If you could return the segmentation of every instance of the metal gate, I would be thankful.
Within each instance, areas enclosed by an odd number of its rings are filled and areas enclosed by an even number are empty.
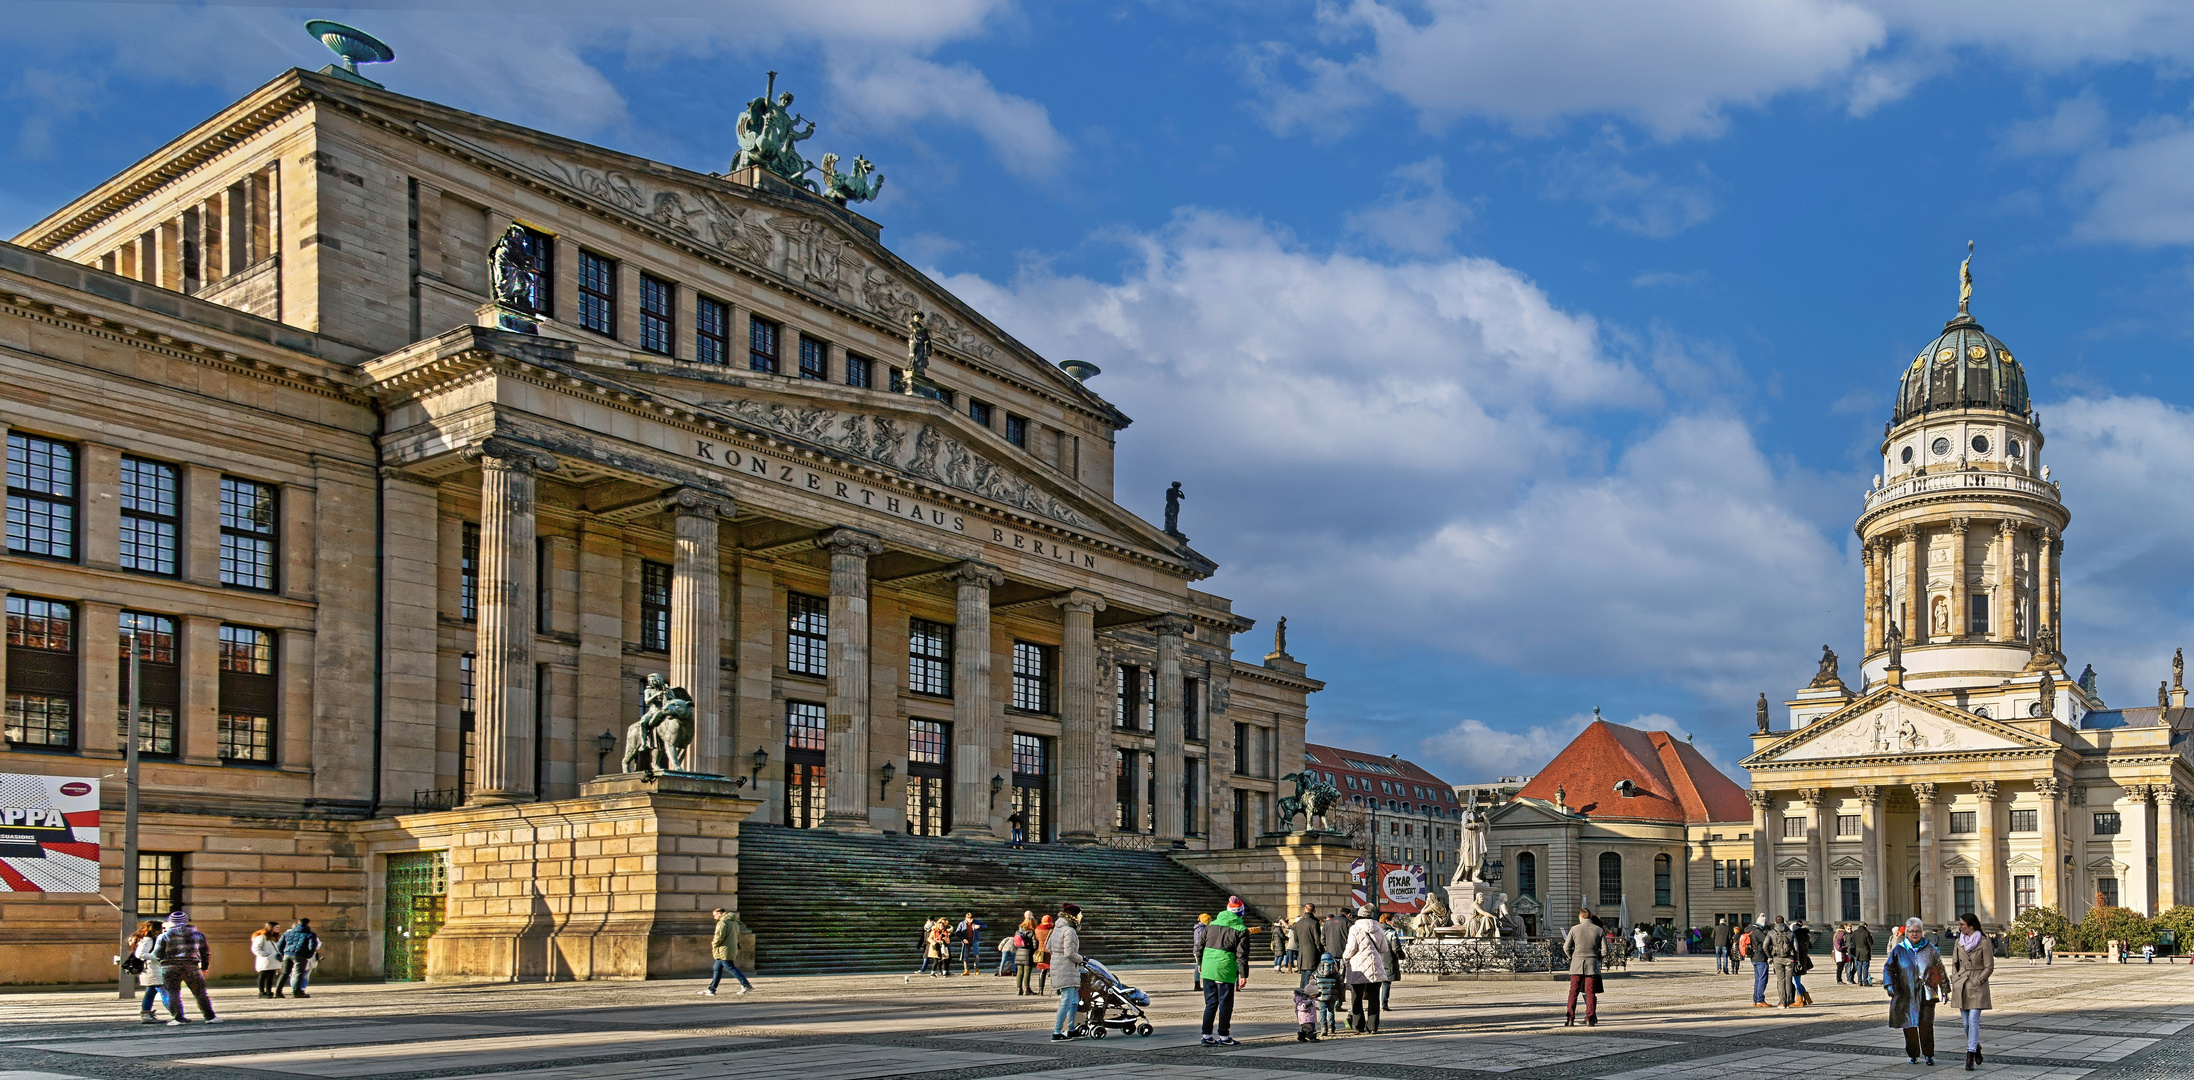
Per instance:
[[[418,981],[426,978],[428,941],[443,923],[448,880],[446,852],[393,853],[387,857],[387,872],[384,941],[384,978],[389,981]]]

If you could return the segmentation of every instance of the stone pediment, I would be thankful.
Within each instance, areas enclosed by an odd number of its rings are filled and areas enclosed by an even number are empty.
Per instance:
[[[1833,861],[1830,865],[1833,870],[1864,870],[1864,861],[1848,855]]]
[[[2041,865],[2040,860],[2029,853],[2022,852],[2013,856],[2007,861],[2007,865],[2023,867]]]
[[[1577,823],[1578,819],[1536,799],[1518,798],[1494,807],[1486,813],[1489,825],[1509,826],[1552,825],[1568,825]]]
[[[1903,758],[1957,753],[2051,749],[2055,744],[2012,727],[1945,706],[1894,687],[1885,687],[1757,751],[1743,762],[1744,767],[1818,761],[1835,761],[1866,758]]]
[[[1808,864],[1803,857],[1792,856],[1787,858],[1776,864],[1776,869],[1784,871],[1793,870],[1803,870]]]

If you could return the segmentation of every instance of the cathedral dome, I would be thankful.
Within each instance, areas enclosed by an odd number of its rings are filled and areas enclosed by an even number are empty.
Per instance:
[[[1946,324],[1944,332],[1921,351],[1903,374],[1893,419],[1894,424],[1936,410],[1971,408],[2000,410],[2020,417],[2027,414],[2030,404],[2025,373],[2002,342],[1986,332],[1970,315],[1963,312]]]

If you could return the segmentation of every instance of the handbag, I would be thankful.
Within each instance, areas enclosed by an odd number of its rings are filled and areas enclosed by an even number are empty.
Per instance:
[[[144,959],[133,954],[121,958],[120,969],[123,973],[133,975],[142,974],[146,968]]]
[[[1593,993],[1597,996],[1605,993],[1605,986],[1603,976],[1596,974],[1591,976]]]

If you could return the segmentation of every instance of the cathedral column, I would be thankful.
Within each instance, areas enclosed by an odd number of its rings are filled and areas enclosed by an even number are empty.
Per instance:
[[[2088,788],[2075,784],[2068,788],[2067,830],[2070,835],[2073,861],[2065,883],[2060,887],[2064,890],[2065,906],[2062,910],[2068,919],[2076,923],[2081,920],[2091,904],[2093,890],[2089,887],[2086,841],[2088,830],[2078,816],[2087,805]]]
[[[1926,634],[1927,575],[1920,529],[1917,525],[1907,525],[1902,531],[1905,595],[1904,606],[1893,617],[1900,625],[1906,644],[1924,643],[1927,639]]]
[[[1746,795],[1753,809],[1753,884],[1755,912],[1773,914],[1774,908],[1770,905],[1773,871],[1773,842],[1768,831],[1775,799],[1774,792],[1756,789],[1746,789]]]
[[[2062,616],[2062,593],[2061,570],[2062,542],[2061,535],[2053,536],[2051,543],[2051,571],[2048,577],[2051,608],[2051,625],[2059,634],[2058,648],[2061,653],[2063,647],[2061,630]]]
[[[1953,551],[1948,623],[1946,627],[1948,638],[1954,640],[1966,637],[1970,624],[1967,598],[1967,542],[1971,520],[1966,517],[1956,517],[1952,521]]]
[[[720,659],[722,633],[719,522],[736,510],[728,499],[685,488],[665,499],[674,518],[669,677],[672,686],[686,688],[694,703],[694,729],[686,769],[708,775],[725,775],[729,766],[729,736],[725,726]]]
[[[477,604],[475,781],[469,802],[477,804],[508,804],[534,800],[535,736],[536,473],[556,468],[553,456],[505,439],[491,436],[472,450],[481,468],[481,519]]]
[[[2046,527],[2036,530],[2037,562],[2037,571],[2032,592],[2035,600],[2035,630],[2038,638],[2041,627],[2055,625],[2054,590],[2050,584],[2054,574],[2054,532]],[[2060,640],[2056,646],[2060,653],[2063,649],[2063,644]]]
[[[1162,842],[1180,839],[1185,835],[1183,788],[1184,780],[1184,736],[1182,658],[1182,640],[1194,634],[1194,626],[1186,619],[1168,616],[1150,624],[1157,640],[1157,659],[1153,676],[1157,681],[1155,697],[1156,713],[1154,726],[1156,799],[1154,810],[1155,837]]]
[[[2159,913],[2176,904],[2178,868],[2177,864],[2178,844],[2178,791],[2169,783],[2155,786],[2152,792],[2156,818],[2156,901],[2153,910]]]
[[[1819,925],[1828,919],[1830,909],[1827,898],[1827,846],[1826,831],[1823,826],[1823,788],[1805,788],[1798,791],[1807,808],[1806,880],[1807,920],[1811,925]]]
[[[2042,856],[2043,866],[2039,882],[2038,903],[2055,907],[2061,912],[2067,912],[2063,894],[2065,876],[2062,871],[2063,855],[2060,842],[2062,823],[2060,799],[2063,786],[2053,775],[2035,780],[2035,790],[2041,801],[2039,826],[2042,836]]]
[[[1941,899],[1938,894],[1939,862],[1937,851],[1937,785],[1933,783],[1919,783],[1911,785],[1919,806],[1918,825],[1918,856],[1920,863],[1920,909],[1913,913],[1931,928],[1940,920]]]
[[[1873,785],[1861,785],[1854,788],[1854,793],[1861,804],[1861,838],[1862,850],[1860,922],[1871,926],[1880,924],[1883,916],[1882,890],[1886,869],[1886,846],[1882,842],[1879,788]]]
[[[1876,624],[1879,616],[1878,575],[1880,554],[1874,541],[1868,540],[1862,547],[1863,584],[1862,613],[1862,648],[1860,654],[1862,661],[1879,647],[1881,636]]]
[[[2125,878],[2121,883],[2121,904],[2143,915],[2152,915],[2155,909],[2151,899],[2151,873],[2149,862],[2155,851],[2150,838],[2149,816],[2151,785],[2132,784],[2124,787],[2121,801],[2131,805],[2124,810],[2121,837],[2130,837],[2131,854],[2121,856],[2127,867]]]
[[[867,773],[870,722],[869,657],[870,617],[868,559],[883,552],[883,544],[871,534],[842,527],[816,539],[817,546],[829,552],[831,564],[827,651],[826,823],[833,828],[866,830],[869,826],[867,791],[872,789]]]
[[[1977,837],[1981,851],[1976,874],[1977,907],[1975,912],[1984,926],[2001,925],[2008,927],[2009,919],[1997,918],[2004,909],[2000,892],[2001,882],[1998,869],[2001,864],[1997,847],[1998,783],[1990,780],[1972,781],[1972,786],[1977,802]]]
[[[991,590],[1006,581],[999,569],[976,561],[957,565],[947,577],[957,584],[957,600],[954,639],[954,789],[951,831],[956,835],[993,836],[991,808],[995,798],[990,789],[990,777],[1003,774],[995,762],[1003,719],[993,699],[992,672]]]
[[[2017,601],[2014,572],[2016,549],[2015,545],[2016,527],[2014,522],[2007,520],[1998,523],[1995,560],[1997,568],[1992,616],[1995,631],[1992,636],[1996,641],[2012,642],[2017,640],[2017,623],[2014,608]]]
[[[1058,835],[1063,839],[1094,842],[1098,823],[1098,794],[1105,764],[1098,755],[1099,701],[1094,615],[1106,609],[1105,599],[1093,592],[1075,590],[1053,601],[1061,610],[1063,623],[1061,716]]]

